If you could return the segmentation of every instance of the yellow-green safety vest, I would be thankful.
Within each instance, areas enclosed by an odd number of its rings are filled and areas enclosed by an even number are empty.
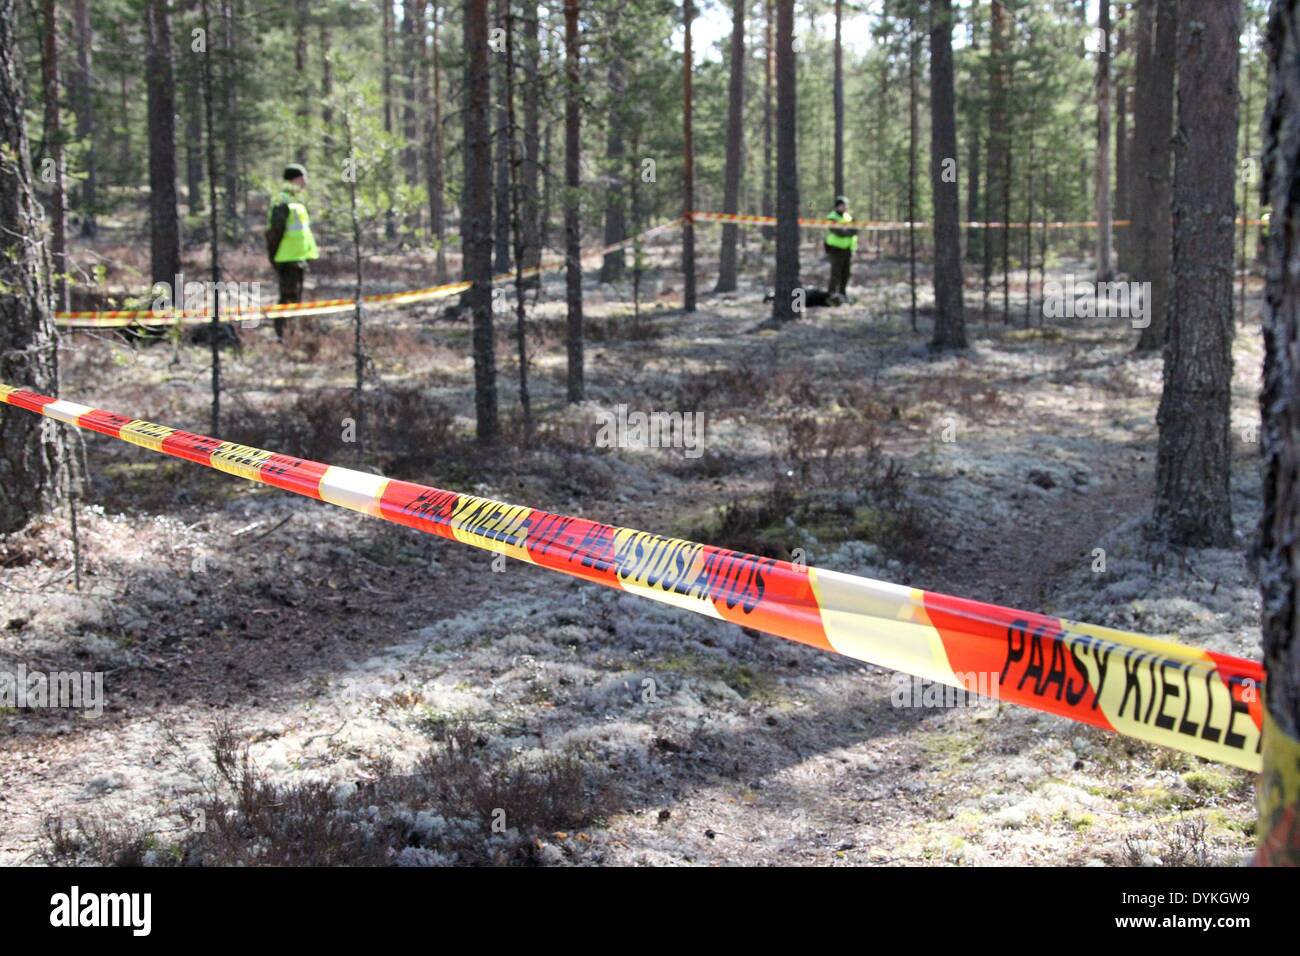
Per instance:
[[[849,236],[837,236],[829,231],[825,239],[826,244],[834,248],[845,249],[852,251],[856,251],[858,239],[857,235]],[[831,211],[826,218],[839,222],[846,223],[852,221],[852,215],[848,213],[841,214],[836,211]]]
[[[268,212],[268,227],[275,207],[283,203],[287,204],[289,210],[284,233],[274,256],[274,263],[291,262],[319,259],[319,253],[310,225],[310,216],[304,204],[298,201],[293,193],[285,191],[279,194],[276,201]]]

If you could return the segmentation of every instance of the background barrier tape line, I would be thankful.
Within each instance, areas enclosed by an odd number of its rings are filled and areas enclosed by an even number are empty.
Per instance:
[[[911,222],[898,221],[851,220],[846,223],[837,220],[813,218],[800,218],[796,221],[802,227],[845,227],[865,231],[889,231],[903,229],[913,226],[922,229],[931,227],[932,223],[924,221]],[[692,211],[687,217],[694,221],[732,222],[750,224],[775,225],[778,221],[776,217],[770,216],[733,214],[702,211]],[[1095,221],[1080,221],[1076,222],[1047,222],[1045,227],[1058,229],[1088,227],[1094,228],[1099,224]],[[1002,228],[1004,223],[995,222],[962,222],[958,225],[964,229]],[[1114,220],[1111,226],[1123,228],[1131,225],[1130,220]],[[1014,222],[1009,224],[1009,228],[1025,228],[1025,222]],[[1030,224],[1035,228],[1042,228],[1044,224],[1040,222]]]
[[[110,328],[131,326],[164,327],[211,322],[211,314],[206,309],[162,312],[147,309],[141,310],[80,311],[56,312],[53,319],[62,328]],[[223,310],[221,320],[231,322],[251,322],[273,317],[303,317],[353,312],[356,306],[356,298],[339,298],[298,303],[264,306],[249,310]],[[469,289],[473,285],[465,280],[403,292],[369,294],[361,297],[361,304],[372,307],[400,306],[451,297]],[[608,254],[681,224],[682,217],[647,229],[636,236],[583,253],[583,260]],[[540,265],[522,270],[518,277],[525,278],[564,268],[566,260],[561,257],[550,259]],[[492,282],[497,285],[514,281],[517,275],[511,272],[494,276]]]
[[[110,328],[131,326],[162,327],[210,322],[211,314],[205,310],[174,311],[160,314],[153,310],[57,311],[53,319],[62,328]],[[356,307],[356,299],[339,298],[281,305],[271,305],[251,310],[232,310],[222,314],[223,322],[254,322],[264,318],[317,316],[350,312]],[[709,221],[775,225],[776,217],[701,211],[692,212],[650,228],[635,236],[582,254],[583,260],[607,254],[689,221]],[[404,292],[371,294],[361,297],[362,304],[374,307],[400,306],[450,297],[470,289],[470,282],[461,281]],[[868,232],[904,229],[912,225],[926,229],[932,224],[925,222],[864,221],[851,221],[852,228]],[[517,278],[529,278],[546,272],[557,271],[566,265],[562,256],[522,271]],[[1055,229],[1097,227],[1097,221],[1033,223],[1032,227]],[[797,223],[803,227],[828,227],[844,225],[837,220],[800,218]],[[1003,228],[1001,222],[964,222],[959,225],[964,229]],[[515,281],[515,273],[506,273],[493,277],[493,285]],[[1130,220],[1116,220],[1111,225],[1122,228],[1131,225]],[[1248,220],[1247,225],[1264,225],[1263,220]],[[1026,223],[1010,223],[1008,228],[1023,228]]]
[[[864,231],[887,231],[903,229],[913,226],[923,229],[932,227],[932,222],[851,220],[847,223],[829,219],[800,218],[796,221],[803,227],[846,227]],[[1092,221],[1015,222],[1007,224],[997,221],[968,221],[958,223],[961,229],[990,229],[1031,227],[1041,229],[1096,228],[1100,223]],[[692,211],[685,216],[693,221],[731,222],[749,224],[775,225],[778,221],[776,217],[703,211]],[[1131,220],[1114,220],[1111,227],[1122,228],[1131,226]],[[1264,220],[1246,220],[1245,225],[1265,225]],[[1243,225],[1242,219],[1236,219],[1236,225]]]
[[[1173,642],[777,560],[443,490],[235,444],[0,384],[0,402],[156,451],[584,579],[870,663],[973,692],[993,690],[999,698],[1256,772],[1261,768],[1264,674],[1261,663]]]

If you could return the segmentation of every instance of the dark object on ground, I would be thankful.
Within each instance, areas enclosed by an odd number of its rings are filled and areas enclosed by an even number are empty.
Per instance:
[[[449,305],[435,316],[434,320],[440,320],[452,322],[469,322],[472,318],[472,311],[458,301]]]
[[[832,293],[827,290],[815,287],[804,288],[804,308],[812,308],[833,307],[844,303],[845,297],[837,293]],[[771,303],[775,297],[775,290],[769,289],[763,300],[764,303]]]
[[[238,351],[242,349],[242,341],[237,328],[231,323],[218,322],[215,331],[211,322],[205,322],[189,328],[185,334],[186,341],[192,344],[211,345],[215,334],[218,347],[230,347]]]
[[[136,324],[115,329],[116,334],[128,343],[150,346],[171,340],[174,326],[168,325],[150,325]],[[210,345],[214,333],[210,321],[185,328],[184,338],[187,343],[201,345]],[[227,347],[242,350],[242,342],[238,329],[234,324],[224,322],[219,324],[216,334],[219,347]]]
[[[133,325],[120,327],[114,330],[119,337],[128,343],[150,345],[168,339],[169,329],[165,326],[150,326],[137,324]]]

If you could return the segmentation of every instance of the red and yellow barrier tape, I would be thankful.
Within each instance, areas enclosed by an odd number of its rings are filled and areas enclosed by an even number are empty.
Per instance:
[[[931,228],[932,222],[852,220],[847,223],[836,220],[816,218],[799,218],[797,223],[802,227],[846,227],[868,232],[906,229],[913,225],[919,229]],[[1096,228],[1099,224],[1097,220],[1086,221],[1016,222],[1005,223],[998,221],[970,221],[958,223],[961,229],[987,229],[1016,228],[1053,229]],[[731,222],[745,224],[775,225],[778,220],[772,216],[734,214],[718,212],[692,211],[687,216],[694,221]],[[1133,225],[1129,219],[1112,220],[1112,227],[1123,228]],[[1264,220],[1245,220],[1245,225],[1265,225]],[[1237,219],[1237,225],[1243,224],[1243,220]]]
[[[133,325],[148,326],[170,326],[180,324],[201,324],[211,321],[211,315],[207,310],[157,311],[147,310],[80,311],[55,313],[55,323],[64,328],[107,328]],[[357,302],[350,297],[280,305],[272,305],[246,310],[234,309],[222,310],[222,321],[247,322],[280,316],[297,317],[352,312]],[[448,297],[464,291],[471,285],[466,282],[457,282],[404,292],[371,294],[362,297],[363,305],[382,306],[402,305]]]
[[[777,560],[443,490],[244,446],[0,384],[0,402],[182,459],[587,580],[870,663],[975,692],[993,691],[999,698],[1254,771],[1260,770],[1264,673],[1258,662],[1144,636]]]
[[[1300,739],[1292,737],[1266,709],[1263,751],[1267,769],[1259,779],[1256,791],[1258,845],[1256,863],[1265,866],[1293,866],[1300,863],[1300,748]]]
[[[56,312],[53,319],[61,328],[110,328],[131,326],[158,327],[208,323],[212,314],[205,309],[162,311],[140,310],[78,311]],[[222,309],[221,320],[231,322],[253,322],[269,318],[315,316],[353,312],[356,306],[356,298],[338,298],[297,303],[268,305],[252,309]],[[402,292],[369,294],[361,297],[362,305],[372,308],[393,307],[437,300],[461,294],[472,286],[466,280]],[[683,219],[679,218],[652,227],[633,237],[582,253],[583,261],[603,256],[680,224]],[[539,265],[522,270],[518,278],[527,278],[564,268],[564,257],[552,257]],[[493,285],[514,282],[517,274],[510,272],[494,276]]]

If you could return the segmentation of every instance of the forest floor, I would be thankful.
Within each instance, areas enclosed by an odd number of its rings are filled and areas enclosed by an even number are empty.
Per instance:
[[[91,435],[85,440],[90,482],[79,515],[82,587],[74,589],[66,513],[0,542],[0,669],[105,671],[106,710],[96,719],[63,711],[0,710],[0,864],[66,859],[171,861],[186,854],[194,806],[216,808],[224,823],[197,860],[274,860],[285,832],[315,862],[351,859],[340,826],[402,863],[469,861],[631,864],[1238,864],[1255,846],[1252,775],[1016,706],[905,708],[892,706],[890,672],[523,565],[436,538]],[[244,332],[241,352],[225,351],[224,438],[601,521],[787,557],[798,547],[812,564],[1258,657],[1259,595],[1247,554],[1261,504],[1253,435],[1261,354],[1256,291],[1236,342],[1234,506],[1239,543],[1229,550],[1176,551],[1148,541],[1161,361],[1132,354],[1136,334],[1123,319],[1022,320],[1023,285],[1013,278],[1011,323],[969,312],[970,350],[937,358],[927,354],[929,278],[922,276],[920,331],[909,328],[905,265],[860,262],[851,305],[814,311],[781,332],[755,329],[768,310],[754,281],[681,315],[675,276],[649,282],[646,312],[634,321],[624,287],[587,287],[587,402],[565,406],[563,279],[549,278],[529,332],[535,441],[522,447],[511,313],[498,315],[499,390],[508,443],[494,455],[474,450],[469,324],[436,307],[372,313],[366,335],[375,387],[355,445],[342,442],[352,374],[350,318],[316,322],[277,345],[269,326]],[[64,398],[192,430],[209,430],[208,351],[203,345],[131,345],[110,334],[74,335],[63,358]],[[595,448],[600,411],[703,411],[704,454],[688,458],[681,448]],[[270,803],[321,828],[227,821],[255,810],[228,792],[229,754],[243,747],[267,790],[320,796]],[[450,743],[471,749],[476,768],[454,795],[440,776],[423,792],[388,785]],[[383,273],[390,288],[428,284],[396,263]],[[343,850],[314,856],[304,844],[328,831]],[[492,833],[491,810],[504,808],[506,834]]]

